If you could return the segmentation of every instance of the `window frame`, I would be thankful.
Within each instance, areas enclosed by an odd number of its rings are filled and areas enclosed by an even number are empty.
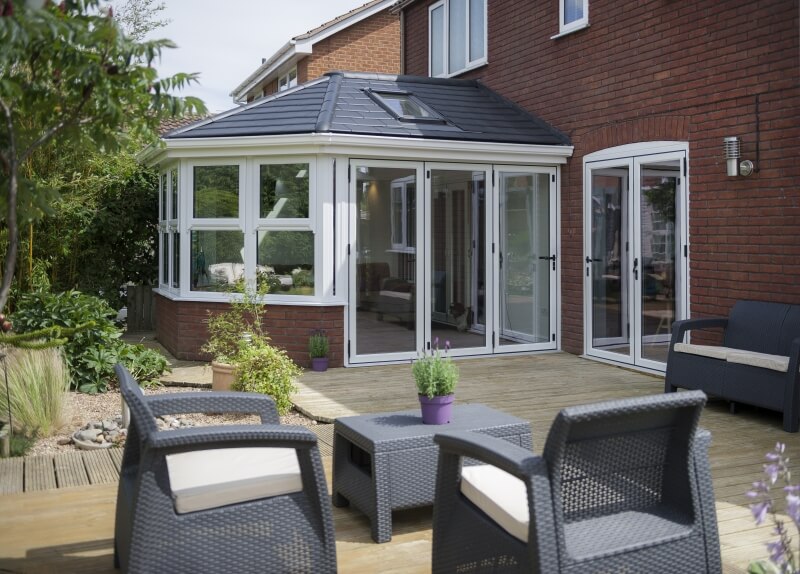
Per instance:
[[[470,22],[470,0],[464,0],[466,4],[465,33],[465,67],[454,71],[450,70],[450,44],[449,40],[450,20],[450,3],[454,0],[440,0],[428,6],[428,76],[433,77],[453,77],[484,65],[488,63],[488,0],[483,0],[483,19],[484,23],[483,38],[483,56],[475,60],[470,60],[470,33],[471,29]],[[444,73],[434,76],[432,67],[433,41],[432,12],[440,7],[444,8],[442,37],[443,45],[443,63]],[[563,5],[563,0],[559,0]]]
[[[159,251],[158,264],[158,283],[160,288],[173,293],[180,293],[180,267],[176,268],[175,262],[176,253],[174,236],[179,233],[180,209],[181,202],[179,198],[180,163],[171,163],[164,166],[159,173],[159,198],[158,247]],[[181,253],[177,252],[179,261]],[[180,240],[178,240],[178,248],[180,248]]]
[[[414,221],[412,218],[411,222],[408,217],[409,193],[408,188],[410,183],[415,186],[414,193],[417,193],[415,176],[410,176],[391,181],[390,186],[390,215],[389,219],[390,223],[390,235],[392,251],[404,253],[416,253],[416,248],[409,242],[414,242],[417,238],[409,234],[409,223]],[[400,233],[401,243],[394,243],[396,229],[395,220],[395,191],[400,196],[400,212],[399,216],[400,222]]]
[[[396,119],[401,122],[418,123],[433,123],[442,124],[447,121],[437,112],[424,103],[411,92],[399,90],[374,90],[367,88],[363,90],[372,100]],[[400,115],[382,98],[385,96],[399,96],[407,98],[430,115],[422,117],[416,116]]]
[[[295,66],[279,77],[277,83],[277,91],[282,92],[297,86],[298,82],[297,71],[297,67]],[[294,75],[293,78],[290,76]]]
[[[565,5],[568,0],[559,0],[559,33],[556,37],[568,34],[587,27],[589,26],[589,0],[581,0],[583,5],[583,17],[567,24],[565,21]]]

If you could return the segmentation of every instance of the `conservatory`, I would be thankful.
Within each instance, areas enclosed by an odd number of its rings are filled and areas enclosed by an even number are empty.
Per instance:
[[[310,331],[324,328],[331,341],[331,364],[347,365],[408,360],[446,339],[454,356],[557,349],[559,344],[559,168],[573,152],[567,137],[475,81],[333,72],[322,78],[167,134],[161,147],[150,150],[145,159],[160,168],[159,286],[156,292],[158,338],[177,358],[198,358],[206,336],[205,321],[209,312],[224,308],[237,286],[269,285],[267,327],[274,342],[302,364],[307,363],[306,344]]]

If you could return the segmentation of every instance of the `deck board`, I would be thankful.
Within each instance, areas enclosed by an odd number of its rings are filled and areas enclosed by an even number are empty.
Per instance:
[[[51,489],[55,489],[57,485],[55,477],[53,457],[48,455],[32,456],[24,457],[24,470],[25,492],[33,492]]]
[[[122,460],[123,452],[123,448],[116,448],[112,447],[108,452],[115,467],[118,473],[120,472]]]
[[[66,452],[53,455],[56,481],[59,489],[60,488],[90,485],[89,478],[81,457],[72,452]]]
[[[0,494],[10,494],[23,492],[24,484],[24,476],[23,471],[24,465],[22,456],[6,459],[0,459]]]
[[[83,451],[82,454],[83,460],[89,479],[90,483],[94,485],[98,484],[113,483],[117,481],[119,476],[119,472],[112,459],[108,449],[101,450]]]

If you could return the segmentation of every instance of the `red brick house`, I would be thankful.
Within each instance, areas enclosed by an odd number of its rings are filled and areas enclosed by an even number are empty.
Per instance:
[[[159,336],[177,356],[197,356],[205,313],[226,300],[216,290],[240,276],[255,282],[264,274],[276,274],[281,288],[269,297],[268,325],[275,341],[301,360],[308,330],[326,327],[333,338],[333,364],[408,361],[443,337],[451,341],[455,356],[561,350],[657,372],[663,370],[672,321],[685,317],[726,313],[735,300],[749,298],[797,303],[800,298],[800,87],[800,40],[797,4],[782,0],[742,3],[570,0],[524,3],[507,0],[406,0],[393,7],[402,20],[402,75],[331,74],[172,134],[151,158],[163,171],[162,285],[159,291]],[[220,187],[238,199],[238,211],[227,213],[223,205],[202,206]]]
[[[230,93],[235,102],[244,103],[302,84],[332,70],[358,70],[367,72],[400,73],[400,19],[398,14],[389,11],[396,0],[373,0],[310,31],[294,37],[271,57],[263,59],[262,64]]]

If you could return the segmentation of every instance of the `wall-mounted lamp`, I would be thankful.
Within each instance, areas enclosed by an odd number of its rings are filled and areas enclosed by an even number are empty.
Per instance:
[[[748,176],[754,171],[754,165],[752,161],[748,160],[739,161],[741,157],[741,140],[737,137],[724,137],[724,148],[727,165],[727,176],[734,177],[739,175]]]

